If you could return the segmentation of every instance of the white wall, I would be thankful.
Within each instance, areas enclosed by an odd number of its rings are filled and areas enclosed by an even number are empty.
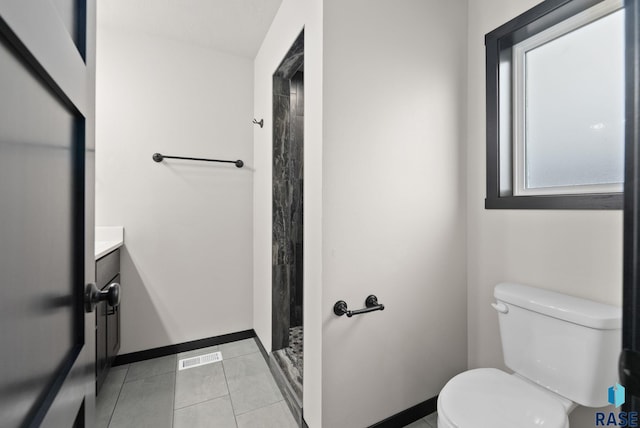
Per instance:
[[[128,353],[252,328],[252,177],[253,161],[252,144],[253,60],[101,24],[98,29],[96,171],[96,225],[123,225],[125,229],[125,246],[122,256],[122,353]],[[167,154],[244,160],[246,165],[242,170],[230,165],[172,161],[157,164],[150,159],[154,151]]]
[[[468,136],[467,140],[468,228],[467,268],[468,282],[468,347],[470,368],[481,367],[493,367],[504,368],[496,313],[491,307],[494,286],[501,281],[519,282],[611,304],[621,305],[622,275],[622,211],[500,210],[485,210],[485,78],[484,35],[537,4],[537,0],[470,0],[468,44]],[[588,409],[577,409],[571,416],[571,426],[593,426],[594,418]]]
[[[464,160],[466,76],[466,1],[412,0],[403,1],[324,0],[323,181],[323,276],[322,307],[323,327],[322,350],[323,427],[366,427],[434,396],[451,377],[467,367],[466,312],[465,199]],[[368,294],[376,294],[386,310],[351,318],[335,316],[331,311],[335,301],[344,299],[352,309],[361,308]]]
[[[321,336],[322,328],[321,308],[322,286],[322,234],[321,226],[322,198],[322,60],[322,0],[284,0],[255,59],[254,66],[254,117],[265,120],[264,128],[254,127],[254,152],[255,166],[253,199],[254,209],[253,225],[254,239],[253,313],[255,330],[267,350],[271,350],[272,181],[272,75],[303,28],[305,32],[304,117],[304,307],[303,321],[305,333],[304,341],[305,353],[303,396],[304,417],[310,427],[330,426],[323,423],[321,410],[322,398]]]

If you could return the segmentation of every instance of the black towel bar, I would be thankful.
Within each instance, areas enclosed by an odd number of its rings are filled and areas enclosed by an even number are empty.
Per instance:
[[[217,162],[226,163],[233,163],[237,168],[241,168],[245,165],[242,160],[238,160],[234,161],[230,160],[222,160],[202,158],[189,157],[173,156],[165,155],[158,153],[153,153],[152,159],[156,162],[162,162],[164,158],[171,159],[193,160],[196,161]]]
[[[333,310],[336,315],[341,316],[346,314],[348,318],[356,315],[385,309],[385,306],[383,304],[379,304],[376,295],[370,295],[365,299],[365,304],[366,308],[355,310],[354,311],[348,310],[347,303],[342,300],[336,302],[334,306]]]

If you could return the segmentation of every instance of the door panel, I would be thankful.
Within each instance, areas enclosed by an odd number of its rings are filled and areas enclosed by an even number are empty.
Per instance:
[[[625,102],[626,117],[625,128],[625,170],[624,205],[624,246],[623,295],[623,325],[622,344],[623,350],[620,360],[620,383],[626,387],[626,401],[622,409],[627,412],[640,412],[640,406],[640,68],[640,0],[625,0],[626,73]]]
[[[3,137],[0,146],[0,216],[3,220],[0,229],[1,252],[0,267],[3,277],[3,297],[0,303],[0,323],[5,337],[0,352],[0,375],[14,391],[0,402],[0,421],[11,421],[8,426],[20,424],[9,415],[19,415],[31,411],[73,352],[74,347],[83,345],[79,335],[83,327],[75,313],[74,286],[83,286],[74,282],[78,277],[74,270],[83,270],[83,261],[73,261],[73,247],[80,242],[74,227],[74,211],[73,188],[79,186],[74,181],[76,151],[83,151],[84,136],[77,132],[83,119],[72,112],[30,69],[8,45],[6,39],[0,39],[0,62],[2,69],[0,108],[0,127]]]
[[[89,13],[84,9],[84,1],[68,0],[75,4],[76,26],[63,22],[55,6],[48,0],[0,0],[0,159],[0,362],[0,427],[30,426],[61,427],[93,425],[95,348],[93,323],[95,314],[85,314],[83,306],[85,283],[94,276],[93,257],[93,153],[86,149],[93,146],[94,98],[94,2],[88,1]],[[78,38],[78,47],[71,36],[74,31]]]
[[[41,76],[57,92],[72,103],[76,109],[87,117],[93,112],[94,74],[95,55],[93,51],[95,33],[94,2],[87,0],[86,5],[86,39],[87,51],[85,56],[81,54],[54,5],[48,0],[0,0],[0,31],[23,55],[34,70],[40,71]],[[87,140],[87,147],[92,147],[91,143]]]
[[[52,0],[52,3],[57,10],[58,14],[81,55],[84,57],[85,51],[84,47],[85,33],[83,26],[83,19],[82,19],[86,12],[86,5],[84,0]]]

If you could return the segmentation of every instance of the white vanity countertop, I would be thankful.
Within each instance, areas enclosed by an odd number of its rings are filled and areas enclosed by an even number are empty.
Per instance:
[[[97,260],[107,254],[124,245],[124,228],[121,226],[112,226],[108,227],[95,227],[95,259]]]

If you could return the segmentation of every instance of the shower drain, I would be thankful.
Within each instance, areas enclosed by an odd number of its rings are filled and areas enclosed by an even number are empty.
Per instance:
[[[222,361],[222,356],[221,352],[216,352],[179,360],[178,365],[178,370],[183,370],[197,367],[217,362]]]

